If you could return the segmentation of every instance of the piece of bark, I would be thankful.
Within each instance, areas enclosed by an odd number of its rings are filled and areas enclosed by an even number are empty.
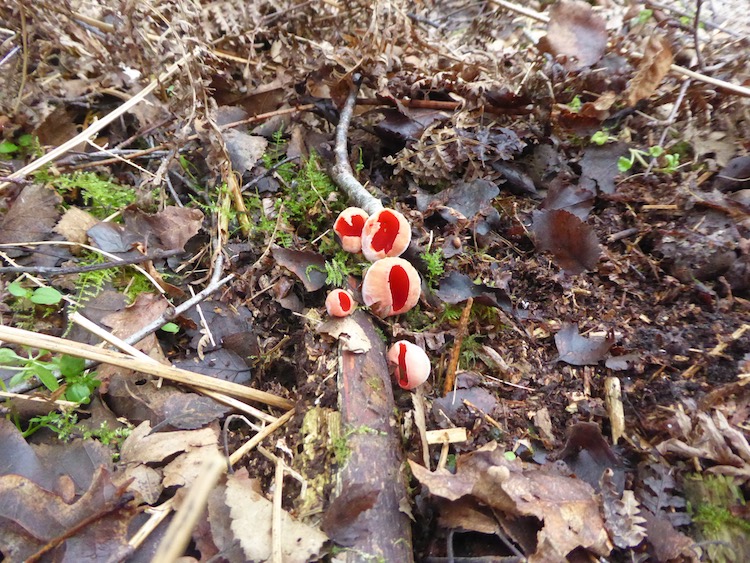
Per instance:
[[[359,514],[351,514],[346,535],[352,549],[346,552],[345,560],[349,562],[360,561],[365,553],[386,561],[413,562],[413,555],[410,520],[400,507],[408,505],[402,470],[403,457],[397,433],[398,425],[393,421],[394,403],[391,379],[385,357],[384,345],[375,330],[370,317],[358,310],[352,317],[363,330],[372,345],[367,353],[341,352],[339,380],[339,399],[342,418],[343,434],[347,441],[348,460],[339,474],[339,496],[355,493],[369,502],[356,503],[363,508]]]

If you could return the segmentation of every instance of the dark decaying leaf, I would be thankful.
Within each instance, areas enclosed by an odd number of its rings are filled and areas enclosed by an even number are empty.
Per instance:
[[[458,389],[434,400],[433,405],[433,414],[441,427],[448,427],[451,422],[456,426],[473,427],[475,420],[482,417],[482,413],[491,415],[497,403],[495,396],[482,387],[472,387],[467,389]],[[477,408],[469,408],[463,401],[467,401]]]
[[[60,216],[56,207],[63,201],[56,191],[39,184],[30,184],[23,189],[0,220],[0,243],[16,243],[48,240],[51,233]],[[10,256],[18,256],[21,251],[11,250]]]
[[[638,101],[650,97],[654,92],[668,72],[673,62],[673,54],[668,40],[664,37],[654,33],[646,39],[643,49],[644,55],[633,78],[630,83],[627,95],[627,104],[633,107]]]
[[[600,487],[602,499],[602,506],[605,519],[605,525],[615,545],[620,548],[634,547],[640,544],[646,537],[646,530],[642,525],[646,520],[640,514],[640,507],[631,490],[626,490],[620,493],[613,477],[614,473],[611,469],[607,469],[602,476]]]
[[[68,503],[60,496],[19,475],[6,475],[0,478],[0,550],[8,561],[24,561],[50,541],[63,536],[89,518],[90,522],[51,551],[49,560],[71,561],[85,561],[98,560],[119,560],[127,556],[128,523],[136,513],[120,505],[123,499],[124,488],[113,485],[109,473],[104,467],[100,467],[92,479],[91,485],[84,495],[72,503]]]
[[[642,510],[641,514],[644,519],[651,553],[653,554],[653,560],[659,563],[665,563],[682,560],[696,563],[700,561],[695,550],[695,540],[676,530],[674,526],[667,518],[653,515],[649,510]]]
[[[105,325],[111,328],[111,332],[116,336],[120,338],[126,338],[139,330],[146,325],[160,317],[164,311],[168,308],[169,303],[163,296],[153,293],[140,293],[132,304],[116,312],[104,316],[101,320]]]
[[[604,54],[607,42],[606,22],[603,18],[595,13],[589,4],[580,0],[560,0],[553,5],[549,12],[550,19],[547,30],[547,35],[540,40],[539,45],[540,50],[550,53],[554,56],[564,56],[568,57],[567,67],[572,70],[580,69],[596,63]]]
[[[187,241],[198,233],[202,225],[204,215],[199,209],[183,207],[167,206],[164,210],[154,214],[148,214],[133,206],[129,206],[123,212],[123,218],[126,230],[140,235],[140,239],[148,249],[177,250],[183,250]]]
[[[252,378],[252,373],[245,360],[233,352],[227,349],[217,349],[206,352],[202,359],[198,357],[188,358],[173,364],[177,367],[216,378],[237,383],[244,384],[249,383]]]
[[[581,221],[585,221],[593,207],[596,193],[595,190],[574,184],[559,177],[550,182],[546,198],[542,204],[542,209],[547,210],[565,210],[578,217]]]
[[[155,404],[155,409],[163,419],[159,424],[153,427],[152,432],[156,432],[167,426],[182,430],[190,430],[201,428],[209,423],[224,417],[232,409],[208,397],[194,393],[176,393],[168,396],[161,405]]]
[[[552,253],[556,264],[572,275],[595,269],[600,256],[600,248],[598,240],[592,228],[568,211],[562,210],[534,211],[532,228],[537,248],[541,251],[547,251]]]
[[[618,142],[600,146],[592,145],[586,148],[583,156],[580,161],[581,173],[580,186],[595,194],[598,192],[610,195],[616,192],[616,185],[615,180],[619,173],[617,166],[618,159],[628,153],[628,149],[625,143]]]
[[[277,263],[295,274],[302,282],[306,290],[310,292],[316,291],[324,287],[326,278],[325,269],[325,259],[321,254],[310,251],[300,251],[287,249],[276,246],[272,248],[272,254]]]
[[[376,133],[384,140],[393,144],[402,146],[409,141],[413,141],[419,139],[426,128],[436,121],[445,118],[445,113],[437,110],[416,108],[408,110],[408,116],[395,108],[386,108],[377,111],[384,116],[374,128]]]
[[[565,445],[557,457],[563,460],[573,473],[579,478],[598,490],[601,478],[605,470],[613,470],[612,481],[619,492],[623,490],[625,479],[625,474],[623,465],[602,435],[600,426],[596,423],[580,422],[575,424],[570,428],[568,437]]]
[[[203,324],[204,319],[217,345],[232,334],[252,332],[252,314],[247,307],[232,307],[218,301],[208,299],[200,304],[200,307],[190,309],[183,315],[189,322],[184,330],[191,339],[190,346],[195,349],[199,348],[200,341],[206,334],[206,328]]]
[[[691,520],[690,516],[686,509],[686,501],[680,493],[681,488],[678,484],[674,474],[674,468],[658,462],[652,463],[644,462],[638,465],[638,476],[640,483],[636,490],[637,495],[642,504],[650,513],[658,518],[666,518],[672,526],[684,526],[690,524]],[[642,516],[647,517],[646,510]]]
[[[596,337],[588,338],[580,335],[577,326],[571,323],[565,323],[561,329],[555,336],[555,342],[559,355],[557,361],[563,361],[571,365],[581,366],[586,365],[595,365],[606,357],[611,347],[614,343],[614,337]]]
[[[514,311],[509,297],[503,289],[490,287],[484,284],[474,284],[471,279],[467,275],[453,271],[440,280],[440,284],[438,289],[435,293],[438,298],[445,303],[452,304],[462,303],[470,297],[474,298],[475,302],[488,306],[496,307],[510,313]]]
[[[750,156],[741,156],[732,159],[727,164],[718,174],[714,181],[714,187],[723,192],[733,192],[750,188]]]
[[[344,489],[340,495],[335,498],[326,511],[321,524],[321,529],[333,540],[338,544],[345,547],[350,547],[356,543],[359,537],[370,532],[363,524],[358,525],[357,520],[361,514],[374,506],[380,493],[380,491],[366,484],[356,483]]]
[[[500,190],[494,183],[483,179],[479,179],[472,182],[463,181],[434,195],[424,193],[417,196],[417,204],[418,210],[428,216],[437,211],[448,223],[455,223],[461,215],[465,219],[471,220],[499,194]],[[458,212],[459,216],[450,210]]]

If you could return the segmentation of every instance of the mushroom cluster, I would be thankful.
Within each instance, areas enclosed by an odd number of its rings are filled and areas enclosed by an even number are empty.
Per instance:
[[[351,253],[361,253],[373,264],[365,271],[362,286],[362,300],[376,316],[383,318],[407,312],[418,303],[421,292],[421,279],[416,269],[406,260],[398,257],[407,250],[411,240],[411,228],[404,215],[395,210],[384,208],[371,215],[359,207],[349,207],[340,213],[334,224],[334,229],[344,250]],[[409,341],[399,341],[390,348],[387,356],[400,386],[405,389],[412,389],[425,382],[430,373],[430,361],[423,349]],[[351,313],[357,306],[349,291],[338,289],[331,291],[326,300],[326,308],[330,316],[342,317]]]

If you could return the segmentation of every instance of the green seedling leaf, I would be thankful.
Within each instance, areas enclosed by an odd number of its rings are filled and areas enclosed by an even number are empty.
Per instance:
[[[18,151],[19,147],[15,144],[8,140],[3,140],[5,141],[0,142],[0,154],[12,154]]]
[[[19,137],[18,141],[18,145],[21,147],[25,148],[30,147],[33,145],[34,141],[34,136],[30,134],[24,134]]]
[[[9,387],[13,388],[14,387],[20,384],[30,377],[27,371],[20,371],[13,376],[8,383]]]
[[[51,391],[54,391],[59,388],[59,384],[52,371],[45,366],[37,362],[34,362],[31,367],[31,372],[39,378],[43,385]]]
[[[65,395],[67,400],[79,403],[86,404],[90,402],[91,389],[87,384],[80,382],[77,383],[69,384],[66,390]]]
[[[17,355],[14,351],[8,348],[0,348],[0,365],[16,365],[17,363],[25,361],[27,359]]]
[[[162,326],[161,330],[168,333],[176,333],[179,331],[179,327],[176,323],[169,322]]]
[[[43,305],[54,305],[58,303],[62,300],[62,294],[54,288],[48,287],[43,287],[35,289],[30,299],[33,303]]]
[[[644,9],[639,12],[638,17],[638,24],[644,24],[650,20],[650,19],[653,15],[653,10],[649,9]]]
[[[7,286],[8,291],[15,297],[24,297],[28,298],[32,295],[32,291],[22,286],[19,281],[15,281]]]
[[[85,365],[84,359],[67,355],[63,355],[59,361],[59,368],[62,375],[67,378],[78,376],[84,371]]]
[[[607,143],[609,139],[609,135],[605,132],[600,130],[593,134],[591,138],[591,142],[597,145],[601,146]]]
[[[659,146],[654,146],[650,147],[648,152],[650,156],[657,158],[661,156],[664,152],[664,151],[663,147]]]
[[[619,157],[617,164],[618,170],[621,172],[625,172],[629,171],[632,167],[633,161],[625,157]]]

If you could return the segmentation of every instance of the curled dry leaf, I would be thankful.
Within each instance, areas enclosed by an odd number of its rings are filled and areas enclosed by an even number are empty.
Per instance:
[[[552,253],[556,264],[572,275],[595,269],[600,256],[600,248],[598,240],[592,228],[568,211],[562,210],[547,210],[533,212],[533,232],[537,248],[541,251],[547,251]]]
[[[325,259],[321,254],[310,251],[300,251],[274,246],[272,249],[272,254],[277,263],[295,274],[302,282],[306,290],[310,292],[320,290],[325,284],[326,275],[325,272]]]
[[[581,366],[586,365],[595,365],[606,357],[611,347],[614,343],[614,338],[609,336],[605,338],[589,338],[581,336],[576,325],[569,323],[565,323],[562,328],[555,336],[555,343],[559,353],[558,361],[563,361],[571,365]]]
[[[562,55],[568,57],[567,67],[572,70],[576,70],[590,66],[598,61],[604,54],[607,42],[606,22],[602,17],[596,14],[588,3],[578,0],[561,0],[553,5],[550,11],[550,21],[548,25],[547,35],[540,40],[539,47],[542,51],[558,56]]]
[[[634,78],[630,82],[626,100],[629,106],[634,106],[638,101],[650,97],[654,92],[668,72],[673,62],[673,56],[671,48],[667,39],[659,35],[651,35],[646,41],[644,47],[644,54]]]
[[[602,476],[600,486],[601,490],[603,511],[605,519],[605,525],[615,545],[620,548],[634,547],[641,543],[646,537],[646,530],[642,525],[646,520],[640,514],[640,506],[632,490],[625,490],[620,494],[613,480],[613,473],[611,469],[607,469]]]

